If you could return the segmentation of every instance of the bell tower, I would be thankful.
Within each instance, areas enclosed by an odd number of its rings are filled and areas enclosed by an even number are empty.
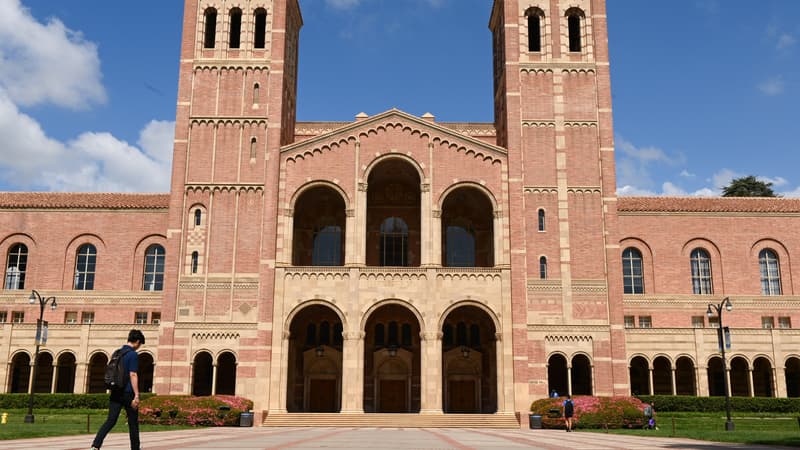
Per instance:
[[[586,383],[577,381],[572,358],[576,355],[592,355],[590,390],[596,395],[627,394],[627,376],[622,306],[622,294],[617,229],[613,131],[605,0],[495,0],[490,25],[493,34],[495,117],[499,145],[507,148],[509,157],[510,226],[512,269],[512,293],[515,355],[514,370],[516,405],[520,412],[529,407],[531,399],[545,397],[554,386],[548,386],[549,357],[559,355],[566,360],[566,383],[555,390],[581,395]]]
[[[166,274],[159,353],[155,387],[158,393],[192,394],[192,377],[197,377],[200,369],[192,367],[194,357],[201,348],[215,358],[214,350],[227,348],[239,355],[236,386],[237,394],[253,399],[258,406],[267,404],[271,333],[264,331],[271,323],[274,282],[280,146],[292,143],[294,137],[297,83],[298,41],[302,18],[297,0],[185,0],[169,220]],[[213,323],[214,333],[203,332]],[[206,375],[215,378],[214,368]]]

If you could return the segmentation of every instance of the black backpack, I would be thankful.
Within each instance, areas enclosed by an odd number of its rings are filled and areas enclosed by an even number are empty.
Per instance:
[[[572,416],[574,413],[574,405],[572,401],[573,400],[567,400],[565,403],[564,407],[564,411],[566,416]]]
[[[113,391],[118,391],[124,389],[129,379],[129,375],[126,371],[123,361],[124,356],[132,350],[128,348],[123,347],[113,352],[105,370],[104,380],[106,388]]]

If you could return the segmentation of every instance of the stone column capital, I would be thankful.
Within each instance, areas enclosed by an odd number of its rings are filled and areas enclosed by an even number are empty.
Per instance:
[[[420,332],[420,338],[424,341],[439,341],[443,338],[443,334],[444,333],[436,331],[438,332]]]
[[[284,330],[282,336],[283,339],[285,340],[289,340],[291,336],[291,332],[288,330]]]
[[[343,337],[344,340],[349,341],[354,341],[363,340],[366,334],[362,331],[347,331],[349,332],[344,332],[342,333]]]

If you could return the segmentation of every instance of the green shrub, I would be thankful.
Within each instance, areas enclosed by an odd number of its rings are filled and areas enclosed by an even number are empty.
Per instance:
[[[100,394],[34,394],[34,408],[55,409],[107,409],[109,404],[109,395],[105,393]],[[0,394],[0,409],[24,409],[28,407],[29,398],[29,394]],[[153,394],[142,394],[143,400],[153,396]]]
[[[637,398],[631,397],[601,397],[579,396],[573,398],[575,409],[574,416],[575,426],[579,428],[642,428],[646,421],[643,413],[645,404]],[[564,398],[548,398],[535,401],[531,406],[531,412],[542,416],[543,428],[564,428],[564,421],[562,417]]]
[[[653,404],[655,411],[684,412],[720,412],[725,411],[725,397],[669,396],[664,395],[654,396],[637,396],[644,402]],[[795,413],[800,412],[800,398],[739,397],[731,397],[731,410],[738,412],[765,413]]]
[[[250,411],[254,402],[240,397],[230,396],[196,397],[188,396],[156,396],[143,401],[140,407],[140,422],[144,424],[157,425],[217,426],[238,426],[240,413]]]

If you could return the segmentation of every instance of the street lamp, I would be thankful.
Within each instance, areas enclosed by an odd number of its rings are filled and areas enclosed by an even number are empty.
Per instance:
[[[27,414],[24,420],[25,423],[34,423],[33,407],[34,399],[34,394],[38,364],[38,359],[41,341],[44,339],[44,327],[43,316],[46,304],[51,303],[51,310],[56,310],[57,306],[56,296],[44,298],[35,290],[32,291],[28,301],[32,305],[38,301],[40,306],[40,315],[37,321],[36,344],[34,360],[33,375],[33,385],[29,386],[30,394]]]
[[[723,367],[723,374],[725,390],[725,403],[727,420],[725,425],[726,431],[734,431],[734,425],[731,418],[730,391],[726,358],[725,353],[725,347],[726,345],[722,322],[723,311],[732,312],[732,304],[729,297],[725,297],[718,305],[712,304],[708,304],[707,315],[710,319],[714,317],[715,311],[718,318],[718,337]]]

